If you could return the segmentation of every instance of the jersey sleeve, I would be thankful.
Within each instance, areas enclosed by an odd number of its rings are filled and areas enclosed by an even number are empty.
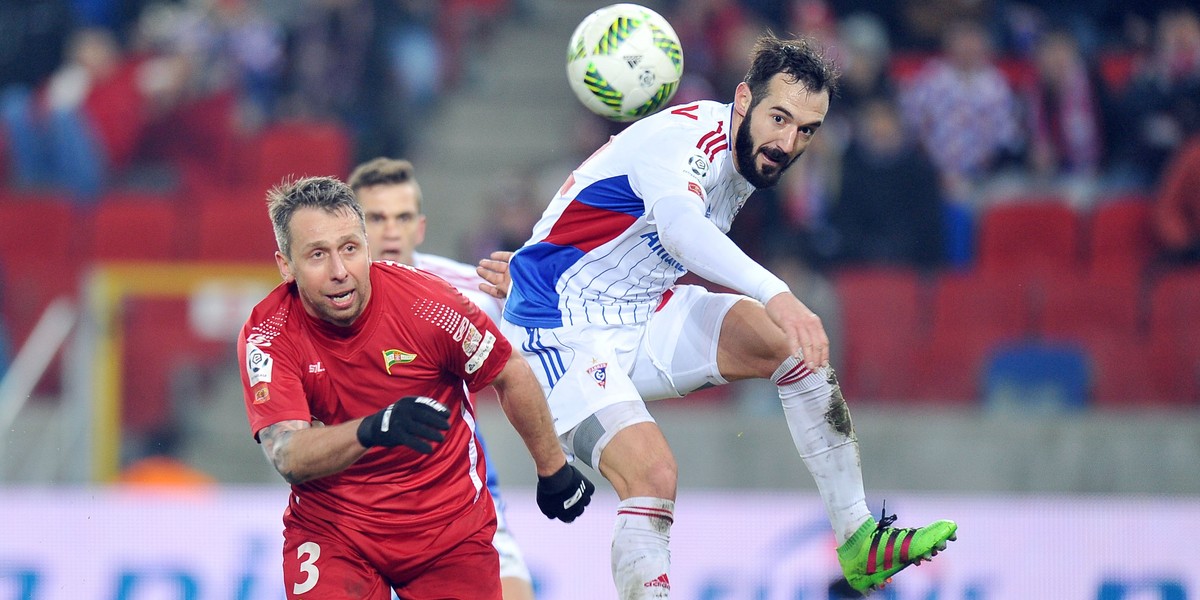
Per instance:
[[[629,152],[642,158],[630,166],[630,186],[637,195],[643,199],[647,212],[652,212],[655,204],[660,198],[671,196],[686,196],[703,207],[706,201],[705,191],[713,170],[706,155],[700,149],[706,137],[723,136],[721,123],[708,123],[707,127],[689,118],[681,116],[647,131],[641,131],[631,139],[623,139],[621,144],[630,144],[628,148],[616,148],[615,151]],[[655,149],[648,153],[647,148]]]
[[[442,349],[443,367],[463,380],[470,392],[476,392],[490,384],[505,366],[511,352],[511,346],[501,333],[493,320],[479,307],[453,286],[440,279],[430,276],[430,294],[422,301],[443,303],[461,318],[451,321],[447,327],[437,329],[431,334]]]
[[[290,420],[311,421],[311,412],[304,393],[294,355],[278,337],[271,341],[247,340],[250,335],[248,323],[240,334],[238,342],[238,354],[245,406],[252,436],[257,440],[259,432],[264,428],[275,423]]]

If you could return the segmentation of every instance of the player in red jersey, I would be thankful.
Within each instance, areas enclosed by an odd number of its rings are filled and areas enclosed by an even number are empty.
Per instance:
[[[443,280],[403,265],[370,261],[363,214],[350,188],[334,178],[316,177],[282,184],[268,192],[268,206],[278,245],[276,262],[284,281],[255,307],[241,333],[238,345],[247,413],[251,429],[272,464],[291,485],[291,497],[284,518],[284,581],[287,598],[388,600],[393,591],[403,600],[442,597],[501,600],[497,552],[491,545],[496,519],[475,437],[473,409],[465,394],[493,384],[508,418],[527,445],[539,475],[537,502],[547,516],[571,522],[583,512],[595,487],[569,463],[559,445],[541,389],[524,359],[516,355],[490,319]]]
[[[416,248],[425,240],[426,218],[421,209],[423,196],[410,161],[379,157],[358,165],[352,172],[347,182],[363,207],[372,260],[389,260],[414,267],[436,275],[452,285],[498,324],[504,303],[479,289],[485,281],[476,271],[475,267],[440,256],[416,252]],[[508,526],[497,475],[483,436],[476,431],[487,467],[486,484],[496,506],[497,528],[492,543],[499,554],[501,582],[504,600],[534,600],[531,574],[517,541]]]

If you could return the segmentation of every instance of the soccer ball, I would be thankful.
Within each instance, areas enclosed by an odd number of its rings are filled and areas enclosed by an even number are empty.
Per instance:
[[[651,114],[664,107],[676,92],[683,69],[683,55],[678,37],[668,22],[653,10],[635,4],[621,3],[598,9],[581,21],[570,38],[567,63],[568,82],[575,94],[590,111],[616,121],[632,121]]]

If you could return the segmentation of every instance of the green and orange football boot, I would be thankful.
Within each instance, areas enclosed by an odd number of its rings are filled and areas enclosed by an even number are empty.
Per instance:
[[[846,581],[856,591],[865,595],[885,586],[893,575],[907,567],[929,560],[956,538],[957,525],[952,521],[940,520],[919,528],[892,528],[896,515],[887,516],[884,511],[878,524],[874,518],[869,518],[837,551]]]

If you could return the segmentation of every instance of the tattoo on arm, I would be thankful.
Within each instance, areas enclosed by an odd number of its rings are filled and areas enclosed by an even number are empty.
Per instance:
[[[275,423],[264,428],[259,432],[259,438],[265,455],[277,471],[290,483],[300,483],[299,478],[288,468],[290,455],[290,441],[293,434],[297,431],[312,427],[309,422],[298,420],[289,420]]]

